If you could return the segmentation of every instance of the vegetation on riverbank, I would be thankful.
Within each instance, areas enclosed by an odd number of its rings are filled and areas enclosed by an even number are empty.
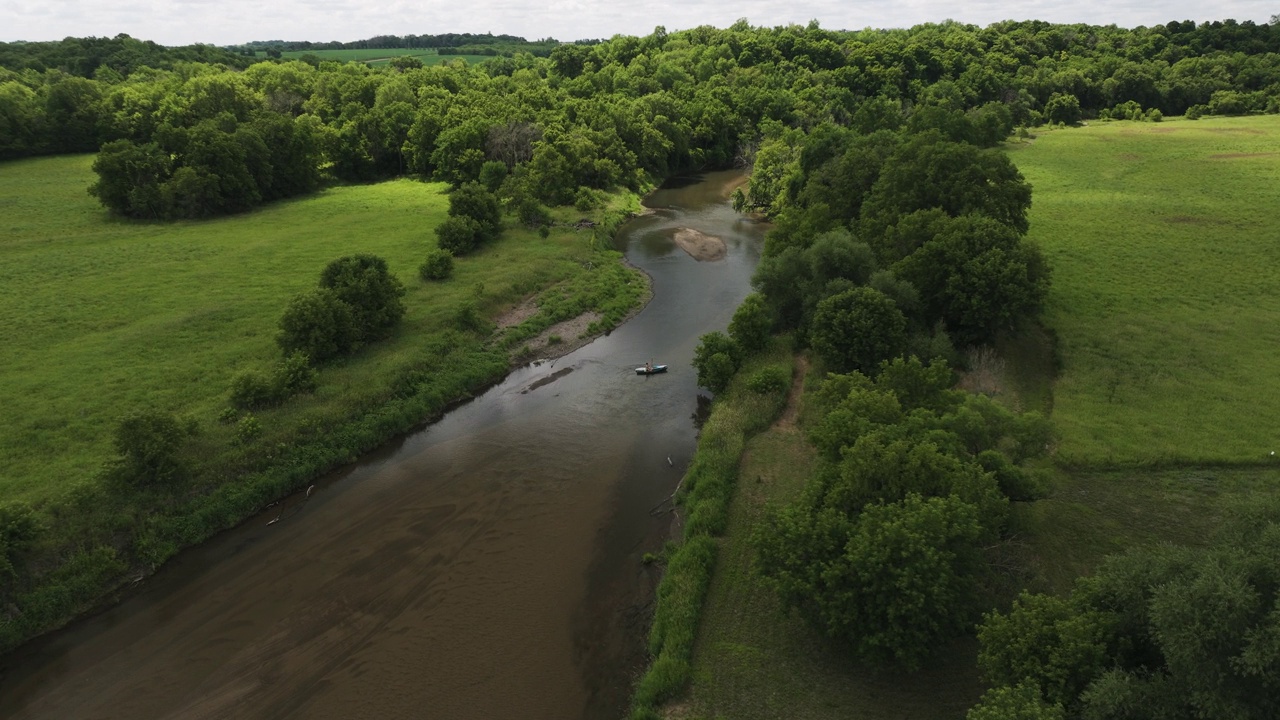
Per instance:
[[[1252,410],[1279,397],[1261,363],[1267,336],[1257,330],[1276,312],[1267,256],[1277,165],[1267,150],[1280,126],[1273,117],[1151,124],[1109,123],[1048,133],[1009,149],[1037,190],[1029,225],[1055,275],[1045,306],[1058,343],[1038,329],[998,341],[999,354],[975,353],[965,382],[1012,406],[1049,410],[1063,434],[1056,442],[1049,494],[1037,501],[1012,503],[993,604],[1004,609],[1020,588],[1061,596],[1075,590],[1070,600],[1024,599],[1012,615],[992,614],[984,625],[982,679],[999,687],[970,717],[1076,717],[1084,706],[1100,718],[1136,697],[1148,697],[1153,717],[1229,705],[1264,714],[1275,696],[1258,674],[1276,658],[1259,640],[1276,625],[1264,615],[1274,597],[1268,578],[1275,560],[1239,550],[1242,518],[1261,543],[1275,533],[1271,496],[1278,469],[1268,453],[1248,447],[1270,437]],[[949,645],[915,674],[856,664],[843,645],[826,643],[794,613],[788,613],[761,577],[754,537],[778,506],[794,502],[818,471],[811,442],[789,426],[779,426],[747,443],[738,487],[699,633],[690,687],[681,717],[890,717],[914,707],[920,716],[960,718],[979,695],[978,647],[972,638]],[[1135,642],[1123,629],[1143,626],[1155,639],[1139,660],[1118,650]],[[1236,608],[1233,626],[1178,600],[1194,595],[1203,606]],[[1218,682],[1184,675],[1193,667],[1219,667]],[[1157,693],[1160,682],[1197,687],[1196,694]],[[1212,549],[1152,551],[1160,542],[1199,549],[1218,537]],[[1102,585],[1077,582],[1102,567]],[[1124,403],[1100,395],[1125,392]],[[1123,378],[1109,389],[1100,377]],[[1205,638],[1222,652],[1205,652]],[[814,426],[800,426],[813,439]]]
[[[1069,245],[1048,263],[1027,233],[1030,186],[997,145],[1017,129],[1119,116],[1181,131],[1163,118],[1280,112],[1280,24],[1176,22],[1138,29],[1012,21],[981,28],[949,22],[903,30],[826,31],[818,26],[702,28],[554,47],[544,59],[523,51],[475,67],[459,63],[430,67],[408,56],[379,67],[319,60],[213,65],[147,47],[158,70],[130,63],[130,43],[0,47],[0,158],[96,150],[94,193],[117,216],[146,220],[235,217],[203,223],[125,224],[75,200],[59,215],[29,196],[41,173],[9,181],[19,239],[29,216],[73,231],[12,242],[13,339],[23,392],[36,396],[75,370],[25,350],[31,346],[91,368],[105,357],[110,382],[71,384],[51,413],[24,408],[17,452],[106,437],[106,408],[147,403],[192,417],[150,418],[166,442],[182,440],[185,484],[119,488],[80,480],[93,461],[47,482],[6,482],[40,507],[8,506],[0,514],[3,628],[10,640],[46,626],[125,576],[234,521],[261,499],[347,457],[500,372],[507,351],[563,315],[593,304],[607,325],[643,292],[602,248],[603,230],[579,234],[562,221],[601,209],[609,192],[639,193],[654,177],[738,163],[753,173],[734,205],[776,219],[758,279],[757,317],[704,345],[697,368],[705,386],[721,391],[755,350],[746,339],[762,317],[844,375],[824,402],[835,417],[816,440],[827,466],[775,521],[770,580],[820,630],[871,660],[887,656],[911,666],[936,639],[961,632],[976,608],[953,609],[949,595],[973,602],[974,579],[1002,559],[976,552],[979,540],[1007,549],[1024,529],[1004,505],[1037,496],[1019,463],[1036,454],[998,439],[1012,422],[991,402],[940,395],[939,407],[915,407],[917,387],[870,388],[884,361],[904,354],[958,365],[993,344],[1039,360],[1010,383],[1040,391],[1024,405],[1059,409],[1040,373],[1053,372],[1052,336],[1039,326],[1054,260],[1094,262],[1096,247]],[[1202,336],[1267,335],[1272,284],[1219,301],[1203,291],[1173,294],[1169,280],[1186,272],[1168,261],[1186,244],[1250,258],[1245,271],[1203,254],[1192,255],[1223,286],[1272,259],[1245,246],[1189,235],[1115,274],[1093,271],[1106,285],[1059,306],[1057,320],[1077,302],[1158,303],[1166,312],[1152,334],[1128,331],[1143,316],[1122,314],[1097,343],[1096,361],[1080,362],[1079,389],[1065,376],[1063,461],[1072,468],[1184,462],[1199,425],[1192,401],[1232,400],[1208,421],[1226,426],[1245,414],[1234,391],[1267,367],[1253,343],[1229,340],[1233,358],[1205,352],[1166,365],[1148,355],[1188,353]],[[390,338],[320,370],[319,387],[270,410],[222,407],[220,369],[269,372],[269,332],[243,329],[281,309],[237,310],[240,299],[314,286],[315,273],[335,256],[377,253],[410,288],[405,324]],[[691,540],[675,555],[654,628],[655,665],[640,686],[636,713],[651,714],[684,683],[716,532],[721,531],[735,453],[718,458],[689,492]],[[384,191],[403,191],[427,207],[432,189],[403,182],[336,189],[335,184],[411,176],[495,192],[510,215],[507,238],[455,263],[452,279],[423,286],[410,281],[431,247],[432,209],[412,218]],[[1085,216],[1149,174],[1139,153],[1106,157],[1074,178],[1088,192],[1063,214]],[[1232,215],[1192,194],[1147,208],[1172,223],[1224,235],[1255,230],[1261,215]],[[554,282],[541,317],[486,344],[490,312]],[[1148,392],[1180,397],[1159,407],[1146,434],[1131,431],[1130,396]],[[1263,437],[1243,434],[1207,461],[1247,463]],[[455,250],[470,249],[479,226],[458,219],[442,235]],[[1270,168],[1246,148],[1208,158],[1236,168]],[[1139,223],[1132,203],[1105,212],[1117,237]],[[174,384],[134,383],[132,367],[161,367]],[[1246,191],[1249,171],[1233,182],[1184,186],[1221,194]],[[873,552],[885,538],[911,546],[908,561]],[[99,247],[76,228],[84,219],[111,232]],[[218,349],[201,363],[185,359],[184,348],[203,342]],[[775,392],[777,373],[751,374],[748,387]],[[1083,357],[1068,326],[1064,367]],[[191,304],[191,286],[207,287],[216,304]],[[322,226],[299,210],[315,206],[331,212]],[[1034,702],[1075,703],[1042,687]],[[1204,162],[1176,165],[1187,176],[1206,176]],[[741,427],[722,438],[726,448],[742,447]],[[1209,376],[1204,396],[1179,391]],[[296,231],[321,238],[310,255]],[[1136,243],[1116,240],[1104,249],[1135,252]],[[1094,411],[1113,421],[1090,435]],[[922,383],[939,391],[932,364]],[[1112,343],[1124,362],[1106,367]],[[894,615],[904,597],[917,612]]]
[[[524,339],[557,322],[592,310],[601,316],[592,333],[613,327],[647,297],[647,278],[621,264],[619,255],[591,231],[574,225],[584,215],[611,229],[638,206],[635,195],[619,194],[596,211],[557,210],[548,235],[512,223],[496,241],[457,261],[449,281],[424,283],[416,268],[435,243],[433,229],[445,216],[444,186],[406,181],[333,188],[319,195],[227,219],[171,224],[134,224],[110,219],[85,192],[92,158],[76,155],[0,165],[0,203],[14,210],[10,233],[0,248],[0,300],[10,312],[2,333],[0,398],[9,409],[11,431],[3,435],[0,495],[6,508],[33,508],[36,522],[14,573],[4,573],[3,594],[9,606],[0,625],[0,649],[60,623],[130,577],[150,570],[180,549],[231,525],[322,472],[352,460],[503,377]],[[390,337],[319,369],[317,389],[274,407],[244,412],[231,406],[232,382],[243,371],[268,371],[280,356],[278,323],[290,296],[313,285],[322,267],[338,256],[360,252],[381,256],[406,287],[404,320]],[[140,409],[160,410],[197,429],[179,453],[190,475],[174,486],[140,488],[114,486],[101,470],[114,454],[110,433],[121,416]],[[496,342],[490,341],[493,316],[536,293],[538,310]]]
[[[718,398],[713,411],[701,429],[697,452],[681,483],[678,512],[683,529],[683,538],[667,550],[665,571],[657,593],[657,604],[648,646],[654,660],[636,687],[632,718],[657,718],[659,705],[680,693],[689,682],[695,642],[706,595],[717,562],[719,537],[726,530],[729,507],[739,478],[739,463],[742,449],[749,438],[768,427],[785,405],[790,378],[794,370],[790,344],[781,337],[747,363],[731,385]],[[750,379],[771,376],[785,379],[780,385],[754,386]]]

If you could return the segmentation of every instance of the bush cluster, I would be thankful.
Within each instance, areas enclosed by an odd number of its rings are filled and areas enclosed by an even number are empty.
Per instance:
[[[1003,486],[1016,486],[1024,497],[1035,478],[1022,464],[1041,453],[1050,428],[1039,414],[1015,415],[986,397],[952,390],[952,371],[940,360],[926,366],[914,358],[884,363],[875,380],[860,373],[829,376],[818,391],[811,440],[823,456],[820,467],[799,498],[775,513],[755,534],[759,570],[788,606],[795,609],[821,632],[846,644],[863,661],[916,667],[945,640],[967,630],[981,609],[979,589],[983,564],[982,547],[998,541],[1005,529],[1009,496]],[[987,464],[995,464],[1008,478],[1003,484]]]
[[[230,400],[233,407],[243,410],[255,410],[279,405],[296,394],[313,392],[318,386],[318,372],[305,353],[294,351],[278,361],[269,376],[257,371],[247,371],[236,375],[231,384]]]
[[[456,256],[466,255],[486,243],[496,239],[501,230],[501,208],[496,195],[478,183],[466,183],[451,192],[449,198],[450,207],[448,217],[435,229],[438,248],[449,252]]]
[[[318,288],[299,294],[292,299],[280,322],[279,344],[286,354],[301,353],[317,363],[353,352],[361,346],[388,336],[401,319],[405,311],[401,298],[407,292],[399,280],[390,273],[385,261],[377,256],[360,254],[333,260],[322,272]]]

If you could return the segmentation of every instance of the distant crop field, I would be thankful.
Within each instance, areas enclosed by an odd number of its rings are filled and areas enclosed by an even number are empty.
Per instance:
[[[297,59],[307,55],[313,55],[325,60],[331,60],[343,62],[361,62],[377,64],[388,61],[396,57],[406,56],[416,58],[426,65],[442,64],[457,59],[462,59],[472,65],[491,58],[491,56],[477,55],[438,55],[435,49],[413,48],[405,48],[387,49],[355,49],[294,51],[284,52],[281,56],[287,59]]]
[[[432,230],[448,212],[444,186],[405,179],[370,185],[331,188],[311,197],[278,203],[249,213],[215,220],[154,223],[123,221],[109,216],[85,190],[93,180],[91,155],[22,160],[0,164],[0,408],[0,500],[53,501],[79,483],[87,482],[113,453],[110,436],[121,415],[147,405],[196,420],[209,444],[232,431],[217,418],[227,408],[229,382],[238,372],[269,369],[280,355],[275,339],[281,314],[291,296],[316,286],[322,267],[340,256],[363,252],[381,255],[407,288],[405,321],[395,336],[350,359],[322,369],[318,393],[262,415],[272,428],[287,428],[316,413],[338,414],[395,380],[397,370],[420,360],[422,338],[451,326],[460,306],[478,300],[486,312],[559,280],[586,274],[576,255],[587,250],[581,237],[569,231],[541,242],[526,228],[509,228],[498,242],[457,262],[450,282],[424,284],[417,269],[436,239]]]
[[[1032,142],[1011,149],[1013,159],[1034,188],[1030,238],[1041,244],[1054,273],[1045,322],[1057,332],[1063,368],[1053,393],[1053,418],[1062,435],[1057,457],[1067,465],[1094,467],[1133,464],[1258,463],[1280,448],[1280,433],[1273,419],[1280,416],[1280,245],[1277,241],[1280,190],[1280,116],[1147,123],[1118,122],[1045,132]]]

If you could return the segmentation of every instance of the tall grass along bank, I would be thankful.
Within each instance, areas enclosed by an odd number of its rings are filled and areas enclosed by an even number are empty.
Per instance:
[[[758,392],[748,387],[750,378],[762,371],[782,372],[789,379],[793,371],[793,359],[788,344],[779,340],[771,350],[749,360],[738,372],[728,391],[716,399],[712,413],[701,430],[697,451],[681,485],[679,511],[683,520],[683,538],[667,552],[665,572],[657,593],[657,601],[649,643],[652,663],[638,683],[633,703],[632,718],[658,718],[660,704],[678,695],[688,684],[701,611],[717,560],[738,475],[739,462],[747,439],[768,427],[786,404],[787,388]]]

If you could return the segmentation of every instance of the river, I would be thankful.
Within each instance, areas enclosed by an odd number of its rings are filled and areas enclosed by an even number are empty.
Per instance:
[[[763,228],[731,211],[726,193],[740,175],[724,171],[665,186],[645,200],[653,212],[626,223],[617,239],[630,261],[652,276],[654,298],[643,311],[615,331],[557,360],[518,369],[497,386],[432,425],[319,482],[311,499],[289,498],[280,522],[275,508],[175,558],[122,604],[17,650],[0,681],[0,718],[525,718],[613,720],[625,713],[631,686],[645,663],[644,638],[659,570],[640,562],[644,553],[659,550],[668,533],[672,515],[649,512],[672,493],[695,448],[698,389],[690,362],[700,334],[727,326],[759,258]],[[716,262],[698,262],[677,247],[672,238],[682,226],[725,239],[729,254]],[[648,360],[671,365],[666,375],[638,377],[633,369]]]

